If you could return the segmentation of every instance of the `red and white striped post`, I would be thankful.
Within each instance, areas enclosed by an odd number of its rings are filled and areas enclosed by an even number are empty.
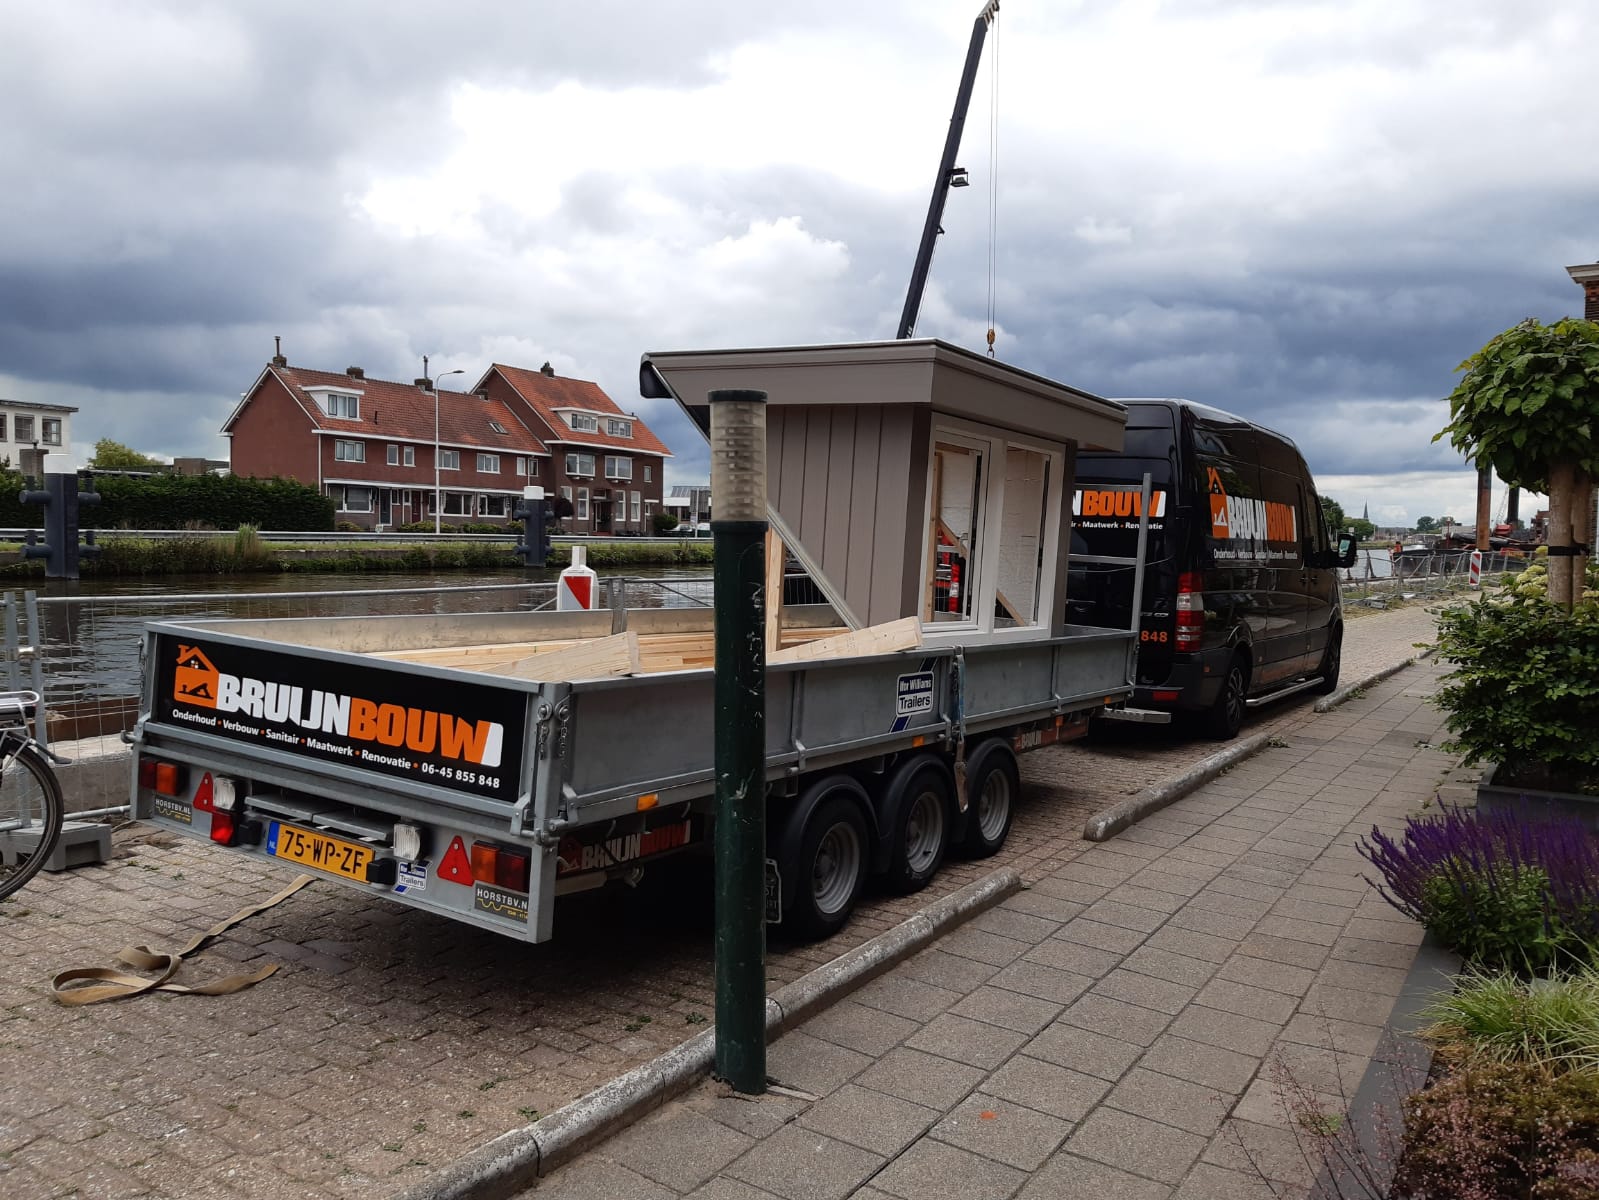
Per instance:
[[[1483,555],[1481,549],[1474,549],[1471,553],[1469,571],[1469,586],[1474,589],[1480,588],[1481,582]]]

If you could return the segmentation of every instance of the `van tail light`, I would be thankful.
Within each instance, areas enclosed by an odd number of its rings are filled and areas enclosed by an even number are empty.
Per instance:
[[[1175,605],[1176,615],[1175,648],[1178,652],[1200,650],[1204,623],[1204,598],[1202,590],[1202,575],[1197,572],[1185,572],[1180,575]]]

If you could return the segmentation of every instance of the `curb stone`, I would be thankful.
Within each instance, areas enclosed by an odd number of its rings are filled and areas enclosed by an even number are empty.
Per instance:
[[[1419,653],[1394,664],[1383,668],[1337,690],[1317,701],[1313,708],[1314,713],[1323,714],[1344,703],[1355,692],[1367,689],[1406,668],[1435,654],[1436,647],[1428,647]]]
[[[532,1124],[501,1134],[400,1195],[395,1200],[505,1200],[686,1090],[709,1072],[714,1061],[714,1026]],[[937,900],[893,928],[776,990],[765,1000],[768,1039],[791,1028],[1020,889],[1023,881],[1015,868],[1003,868]]]
[[[1107,840],[1125,829],[1182,798],[1214,779],[1235,764],[1258,753],[1269,745],[1274,735],[1263,732],[1238,741],[1225,749],[1206,757],[1187,770],[1091,816],[1083,828],[1083,839],[1093,842]]]

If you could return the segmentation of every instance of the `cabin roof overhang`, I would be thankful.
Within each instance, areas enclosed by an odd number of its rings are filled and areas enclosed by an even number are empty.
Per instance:
[[[641,361],[640,390],[648,398],[673,398],[704,432],[709,426],[707,392],[723,388],[754,388],[767,392],[769,406],[926,406],[934,412],[1051,440],[1075,442],[1083,448],[1121,450],[1127,410],[1120,404],[933,338],[815,346],[647,353]]]

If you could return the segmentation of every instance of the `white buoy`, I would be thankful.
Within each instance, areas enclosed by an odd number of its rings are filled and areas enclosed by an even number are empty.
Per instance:
[[[578,545],[572,547],[572,564],[561,572],[558,579],[556,607],[558,611],[590,610],[594,608],[597,591],[597,577],[595,572],[586,566],[586,547]]]

